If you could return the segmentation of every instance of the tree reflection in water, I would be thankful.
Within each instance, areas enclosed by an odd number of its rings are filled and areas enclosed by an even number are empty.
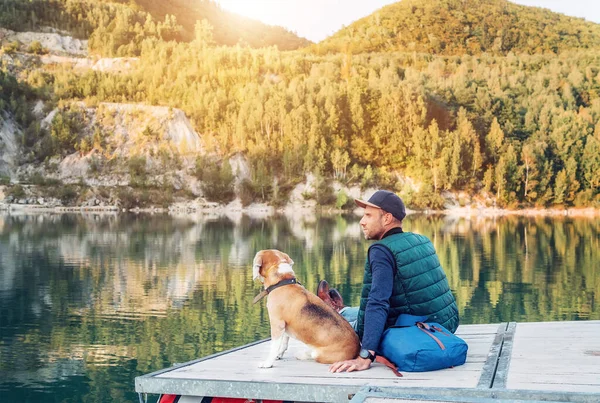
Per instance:
[[[287,252],[295,261],[294,269],[301,283],[313,290],[323,277],[338,288],[348,303],[358,304],[364,260],[370,243],[363,240],[357,217],[324,216],[306,221],[278,218],[255,220],[245,217],[235,223],[226,218],[203,218],[138,215],[28,215],[0,217],[0,394],[9,401],[135,401],[133,377],[269,336],[265,303],[251,304],[260,286],[252,281],[251,262],[256,250],[274,248]],[[403,228],[432,238],[459,304],[461,323],[491,323],[505,321],[546,321],[600,319],[600,222],[590,219],[527,217],[471,218],[412,215],[407,218]]]

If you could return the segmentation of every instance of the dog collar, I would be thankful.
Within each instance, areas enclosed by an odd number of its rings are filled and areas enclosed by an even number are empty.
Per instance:
[[[275,289],[280,287],[283,286],[293,284],[297,284],[301,285],[297,280],[296,278],[293,278],[289,279],[285,279],[275,284],[270,286],[266,289],[264,290],[255,297],[253,301],[253,305],[259,301],[266,296]]]

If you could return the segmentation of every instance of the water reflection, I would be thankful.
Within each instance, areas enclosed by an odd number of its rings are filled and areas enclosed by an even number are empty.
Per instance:
[[[364,260],[369,244],[362,239],[357,217],[321,217],[304,220],[272,219],[264,220],[190,217],[98,215],[28,215],[0,217],[0,394],[9,401],[137,401],[132,381],[135,376],[269,336],[265,304],[250,304],[260,287],[251,280],[250,262],[258,249],[277,248],[287,252],[296,262],[294,267],[299,280],[311,289],[324,277],[339,288],[347,303],[358,304]],[[485,323],[509,321],[600,319],[600,250],[599,223],[591,219],[502,217],[498,218],[458,218],[435,216],[408,216],[404,229],[424,234],[433,240],[458,301],[462,323]]]

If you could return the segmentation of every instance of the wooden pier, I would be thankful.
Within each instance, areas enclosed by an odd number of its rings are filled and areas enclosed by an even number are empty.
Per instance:
[[[407,401],[466,402],[537,402],[542,401],[599,403],[600,399],[600,321],[578,321],[574,322],[511,323],[476,325],[461,325],[456,333],[469,344],[467,362],[462,366],[438,371],[419,373],[403,372],[403,377],[397,377],[386,367],[376,362],[368,371],[332,374],[328,372],[328,366],[310,361],[299,361],[294,358],[296,352],[303,347],[302,343],[291,340],[288,351],[282,360],[276,362],[273,368],[263,369],[257,367],[267,354],[269,342],[262,341],[135,378],[135,390],[142,394],[172,394],[188,396],[185,401],[200,402],[197,396],[212,396],[266,400],[284,400],[300,402],[353,402],[386,403]]]

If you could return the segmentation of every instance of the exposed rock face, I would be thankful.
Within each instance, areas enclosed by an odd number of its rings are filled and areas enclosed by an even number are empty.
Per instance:
[[[92,68],[95,64],[94,59],[90,58],[77,57],[56,55],[57,54],[47,54],[40,56],[40,62],[47,65],[50,64],[58,64],[72,67],[76,69],[88,69]]]
[[[159,118],[159,122],[166,127],[164,139],[168,140],[178,147],[179,152],[183,154],[192,153],[198,153],[204,150],[199,136],[194,130],[190,122],[185,115],[183,111],[176,109],[169,110],[169,108],[163,107],[151,107],[154,108],[161,108],[159,109],[155,109],[151,112]],[[173,113],[171,118],[171,112]]]
[[[70,36],[67,36],[56,33],[24,32],[16,32],[9,30],[0,28],[0,40],[7,42],[18,41],[25,46],[29,46],[32,42],[36,41],[40,42],[42,46],[50,52],[55,54],[70,55],[87,56],[88,42],[89,41],[76,39]]]
[[[79,178],[87,176],[90,164],[90,156],[80,156],[77,152],[66,157],[60,162],[59,167],[60,176],[65,178],[72,177]]]
[[[17,140],[20,135],[20,131],[12,119],[6,115],[0,117],[0,175],[4,176],[13,177],[15,172],[17,160],[20,148]]]
[[[88,138],[92,143],[94,134],[99,130],[104,138],[105,145],[84,154],[77,152],[55,162],[58,166],[58,177],[68,182],[77,181],[83,177],[89,183],[109,186],[127,184],[128,166],[115,166],[104,172],[102,178],[93,177],[90,167],[103,159],[111,160],[115,158],[126,161],[135,156],[147,157],[146,169],[162,175],[170,174],[173,185],[177,188],[179,183],[189,183],[193,178],[181,177],[179,170],[184,171],[192,165],[196,155],[205,152],[200,136],[194,130],[183,111],[174,108],[132,104],[102,103],[95,107],[87,107],[82,103],[78,103],[82,122],[86,123],[79,138]],[[58,110],[53,110],[42,121],[41,126],[49,131]],[[179,165],[174,162],[181,156]]]
[[[92,70],[105,72],[116,73],[122,73],[134,69],[139,61],[139,58],[123,57],[119,58],[101,58],[92,66]]]
[[[136,104],[101,103],[97,109],[88,108],[87,112],[93,113],[92,123],[96,123],[113,133],[112,140],[117,142],[115,152],[126,155],[130,155],[136,151],[141,151],[150,147],[155,147],[165,143],[181,154],[195,154],[204,151],[199,134],[195,132],[183,111],[174,108]]]
[[[231,167],[233,176],[235,177],[235,185],[237,189],[243,180],[250,178],[250,168],[246,159],[242,154],[236,154],[229,159],[229,163]]]
[[[116,74],[128,72],[136,68],[140,58],[127,58],[123,57],[119,58],[102,58],[98,59],[87,57],[81,57],[65,56],[54,54],[40,55],[40,63],[47,65],[55,64],[60,65],[69,66],[76,70],[92,70]]]
[[[32,111],[33,114],[36,118],[41,120],[44,116],[44,107],[45,105],[43,101],[42,100],[38,100],[35,105]]]

